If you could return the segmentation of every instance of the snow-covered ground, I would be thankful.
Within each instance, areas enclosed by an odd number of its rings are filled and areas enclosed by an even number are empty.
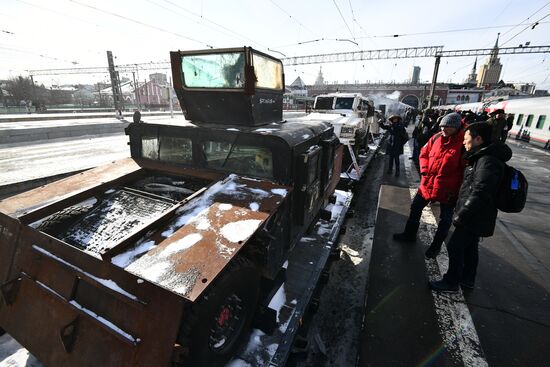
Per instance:
[[[0,185],[4,185],[51,176],[68,172],[86,169],[130,156],[130,151],[127,144],[128,138],[125,134],[105,137],[89,137],[77,139],[60,139],[52,141],[46,143],[12,147],[0,147]]]
[[[42,367],[43,365],[33,356],[16,341],[7,334],[0,337],[0,367]]]

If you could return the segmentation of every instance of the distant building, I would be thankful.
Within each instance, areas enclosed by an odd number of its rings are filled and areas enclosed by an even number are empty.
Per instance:
[[[320,66],[320,69],[317,77],[315,81],[315,85],[324,85],[325,83],[324,78],[322,72],[322,66]]]
[[[413,66],[411,73],[411,78],[410,78],[412,86],[413,85],[417,85],[419,82],[421,68],[418,66]]]
[[[466,84],[470,84],[475,86],[477,83],[477,75],[476,71],[477,67],[477,56],[476,58],[474,64],[470,73],[465,81]]]
[[[480,89],[449,89],[447,96],[446,104],[462,104],[469,103],[480,102],[485,91]]]
[[[536,87],[537,86],[533,83],[514,83],[513,85],[515,89],[530,95],[534,94]]]
[[[503,87],[491,90],[492,91],[486,91],[483,96],[483,101],[505,100],[510,99],[523,98],[529,95],[510,86],[503,86]]]
[[[160,73],[154,73],[149,75],[149,80],[154,82],[159,85],[167,85],[168,83],[166,74]]]
[[[477,87],[491,87],[498,83],[500,79],[500,75],[502,70],[502,65],[499,60],[498,55],[499,50],[498,45],[498,36],[490,56],[486,63],[482,65],[477,79]]]
[[[297,109],[306,109],[306,104],[310,104],[313,102],[313,98],[308,98],[308,91],[305,84],[301,78],[297,77],[293,83],[285,87],[285,92],[283,96],[283,108],[288,110]]]

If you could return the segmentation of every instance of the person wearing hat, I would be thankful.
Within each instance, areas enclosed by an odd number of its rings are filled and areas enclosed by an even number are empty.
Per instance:
[[[492,131],[491,142],[503,142],[506,140],[507,130],[506,131],[507,123],[504,109],[497,109],[489,114],[490,118],[486,121],[492,126]]]
[[[386,146],[386,153],[389,157],[389,164],[387,173],[392,173],[394,161],[396,166],[395,171],[395,176],[399,176],[400,172],[400,162],[399,158],[403,153],[403,148],[404,144],[408,141],[409,137],[406,131],[404,126],[401,122],[402,118],[398,115],[392,115],[387,119],[392,124],[388,125],[380,125],[380,127],[386,130],[389,130],[389,137],[388,142]]]
[[[440,217],[437,229],[432,242],[426,253],[426,257],[435,258],[438,254],[452,224],[452,217],[462,179],[466,162],[462,155],[462,146],[465,126],[459,113],[449,113],[442,118],[439,125],[440,132],[431,137],[421,150],[419,158],[421,179],[419,188],[411,204],[410,213],[403,232],[394,234],[393,238],[398,241],[411,242],[416,241],[416,235],[419,227],[422,211],[429,202],[440,202]]]

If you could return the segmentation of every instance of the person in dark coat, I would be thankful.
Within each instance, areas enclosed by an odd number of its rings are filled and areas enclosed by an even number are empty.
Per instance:
[[[467,161],[463,182],[460,189],[453,220],[455,229],[447,246],[449,258],[449,265],[448,270],[441,280],[428,283],[430,288],[436,291],[452,292],[457,291],[459,285],[467,289],[473,289],[478,265],[478,246],[480,237],[489,237],[493,235],[497,216],[496,196],[504,173],[505,164],[512,156],[512,151],[507,145],[497,142],[491,143],[492,127],[488,122],[470,124],[466,129],[464,137],[465,157]]]
[[[418,163],[419,154],[421,148],[426,144],[433,134],[432,135],[433,128],[435,121],[432,116],[432,111],[426,110],[421,117],[420,121],[413,131],[414,144],[413,147],[413,155],[411,158],[417,165]]]
[[[422,211],[429,202],[440,202],[440,220],[432,242],[426,253],[426,257],[435,258],[440,251],[443,242],[447,235],[452,223],[453,212],[463,178],[464,167],[466,163],[462,156],[462,147],[464,132],[464,126],[459,113],[452,113],[444,116],[440,123],[440,132],[432,137],[422,149],[420,155],[420,165],[421,183],[411,205],[409,217],[405,226],[405,232],[394,234],[393,238],[398,241],[415,242]]]
[[[490,123],[493,129],[491,141],[495,142],[503,142],[506,140],[507,130],[507,123],[505,113],[503,109],[498,109],[489,114],[491,117],[487,121],[487,123]]]
[[[399,158],[403,153],[403,145],[407,142],[409,138],[404,126],[401,122],[401,117],[398,115],[393,115],[389,117],[390,125],[381,125],[380,127],[386,130],[389,130],[389,137],[388,142],[386,148],[386,153],[389,157],[389,164],[387,173],[392,173],[394,161],[396,166],[395,171],[395,176],[399,176],[400,172],[400,163]]]

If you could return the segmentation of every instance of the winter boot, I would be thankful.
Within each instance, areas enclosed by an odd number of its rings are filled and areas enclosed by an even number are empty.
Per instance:
[[[398,241],[407,242],[415,242],[416,240],[416,234],[418,230],[419,224],[420,223],[412,223],[412,222],[408,220],[406,224],[404,232],[401,233],[397,233],[393,235],[393,239]]]
[[[438,232],[436,232],[433,239],[431,244],[425,253],[426,258],[433,259],[438,255],[441,249],[442,245],[443,242],[446,236],[443,235]]]

